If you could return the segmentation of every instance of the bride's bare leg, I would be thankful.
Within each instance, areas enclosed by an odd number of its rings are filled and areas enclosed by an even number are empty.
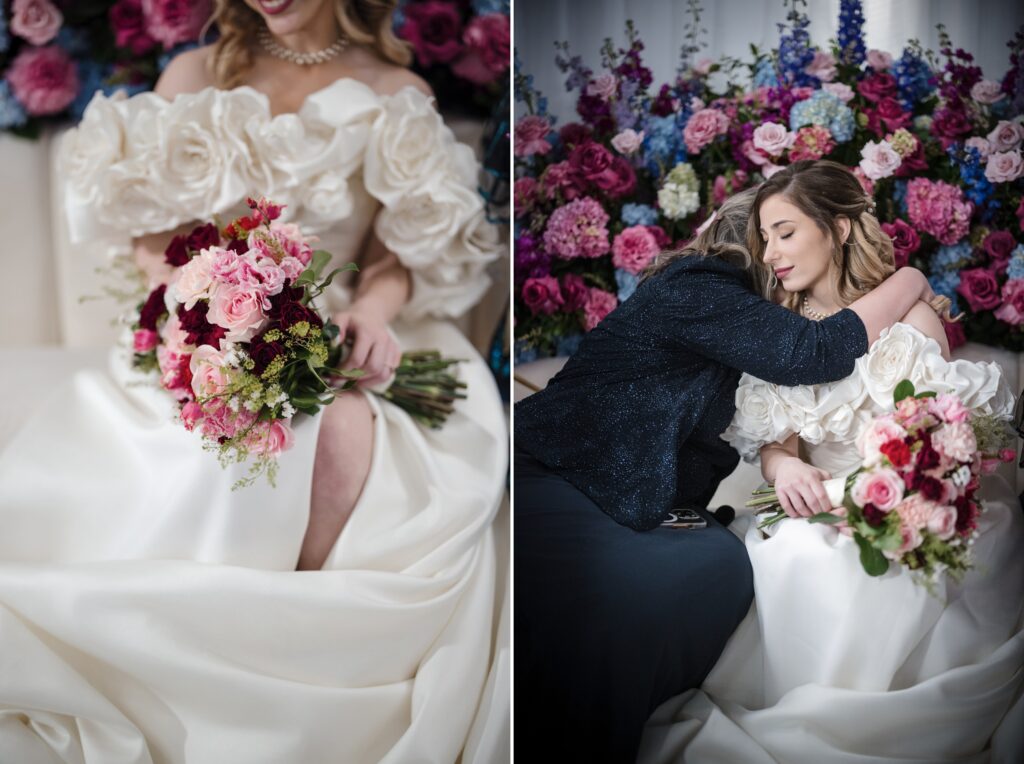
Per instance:
[[[349,517],[362,491],[371,464],[373,444],[373,415],[364,394],[351,392],[343,395],[324,409],[318,440],[312,482],[310,518],[297,566],[297,570],[317,570],[321,568]]]

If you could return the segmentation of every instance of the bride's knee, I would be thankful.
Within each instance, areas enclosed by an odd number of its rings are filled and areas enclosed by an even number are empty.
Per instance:
[[[331,484],[331,491],[338,490],[337,483],[356,484],[360,489],[368,473],[372,456],[374,417],[369,403],[362,393],[347,393],[325,408],[317,443],[317,451],[314,466],[314,489],[318,482]]]

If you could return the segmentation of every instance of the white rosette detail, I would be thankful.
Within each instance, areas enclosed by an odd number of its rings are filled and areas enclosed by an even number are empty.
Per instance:
[[[736,412],[732,421],[721,437],[737,450],[745,461],[753,463],[759,460],[759,450],[763,445],[784,440],[795,431],[795,423],[783,400],[780,396],[779,387],[745,374],[741,378],[735,397]]]

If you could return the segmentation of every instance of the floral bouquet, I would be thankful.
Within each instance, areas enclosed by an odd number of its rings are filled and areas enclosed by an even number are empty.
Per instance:
[[[152,89],[160,73],[175,55],[196,45],[201,30],[211,14],[211,0],[96,0],[89,2],[38,0],[0,0],[0,128],[25,137],[36,137],[44,122],[69,116],[79,120],[97,88],[108,94],[123,89],[130,95]]]
[[[211,222],[197,227],[187,236],[176,236],[166,249],[165,260],[176,269],[168,284],[156,287],[139,307],[133,330],[134,367],[142,371],[160,371],[160,385],[180,403],[180,418],[186,429],[200,431],[206,447],[217,452],[223,466],[255,457],[249,476],[239,481],[235,488],[251,484],[262,473],[274,484],[277,454],[293,445],[290,419],[298,413],[313,414],[356,383],[363,371],[340,369],[346,349],[338,340],[339,328],[321,317],[313,302],[339,273],[358,269],[353,263],[321,275],[331,256],[325,251],[313,251],[296,224],[278,222],[282,207],[265,200],[247,200],[252,212],[221,228]],[[393,382],[378,394],[398,405],[423,424],[435,428],[443,424],[465,385],[448,372],[456,360],[444,359],[435,350],[403,354]]]
[[[685,244],[723,199],[800,160],[825,158],[848,166],[874,200],[883,229],[893,239],[896,268],[910,264],[928,274],[934,291],[952,299],[954,313],[965,312],[969,320],[945,325],[952,348],[970,339],[1020,352],[1024,344],[1024,31],[1009,41],[1009,68],[999,80],[986,80],[968,52],[957,48],[941,28],[939,57],[910,40],[900,54],[866,49],[860,1],[841,0],[837,39],[814,45],[800,0],[792,0],[775,50],[752,49],[752,60],[701,58],[700,3],[688,0],[691,14],[675,79],[658,86],[643,61],[644,43],[632,23],[627,24],[625,47],[607,40],[601,51],[601,69],[592,68],[562,43],[555,60],[576,100],[576,114],[559,123],[517,60],[514,81],[521,112],[514,135],[515,175],[514,306],[517,361],[572,353],[582,336],[635,290],[639,274],[660,250]]]
[[[864,464],[850,476],[825,481],[824,486],[836,512],[812,515],[808,522],[846,523],[859,548],[862,567],[871,576],[883,575],[892,560],[918,573],[926,583],[933,582],[943,570],[958,578],[971,567],[970,551],[982,505],[976,497],[980,475],[992,473],[1000,461],[1014,461],[1015,455],[1006,422],[992,415],[970,412],[954,394],[915,393],[913,384],[905,379],[894,389],[895,411],[878,417],[862,430],[857,443]],[[767,487],[758,490],[747,504],[764,516],[759,528],[771,526],[786,516],[773,489]]]

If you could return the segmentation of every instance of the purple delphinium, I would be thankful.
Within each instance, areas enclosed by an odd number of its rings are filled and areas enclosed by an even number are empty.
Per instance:
[[[841,0],[840,5],[839,26],[837,38],[840,51],[839,58],[840,62],[848,65],[859,66],[864,62],[866,55],[863,33],[864,20],[861,0]]]
[[[814,54],[807,28],[810,22],[808,16],[797,9],[798,4],[806,5],[806,0],[791,0],[793,7],[787,15],[788,24],[779,24],[780,37],[779,52],[779,69],[780,79],[792,86],[813,86],[818,81],[804,71],[813,59]],[[790,33],[786,34],[788,28]]]

